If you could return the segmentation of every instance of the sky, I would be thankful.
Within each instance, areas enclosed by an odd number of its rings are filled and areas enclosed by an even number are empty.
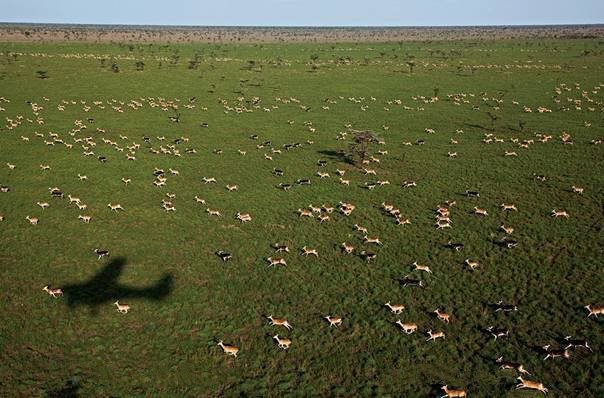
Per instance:
[[[0,22],[61,23],[152,25],[266,26],[442,26],[497,25],[589,24],[604,23],[604,0],[210,0],[0,0]]]

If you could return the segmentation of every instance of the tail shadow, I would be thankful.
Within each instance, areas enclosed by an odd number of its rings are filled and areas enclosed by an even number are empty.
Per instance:
[[[169,295],[173,287],[173,277],[170,273],[166,274],[152,286],[140,288],[119,284],[117,280],[123,271],[127,260],[120,257],[112,260],[90,280],[86,282],[78,284],[73,284],[62,287],[68,306],[72,309],[80,305],[88,306],[94,314],[98,313],[99,306],[119,300],[124,299],[139,299],[162,300]]]

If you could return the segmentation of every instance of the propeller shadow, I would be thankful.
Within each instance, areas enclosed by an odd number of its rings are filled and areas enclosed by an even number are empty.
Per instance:
[[[99,306],[119,300],[126,299],[137,299],[162,300],[168,296],[172,290],[173,286],[173,276],[168,273],[166,274],[152,286],[140,288],[119,284],[118,279],[124,269],[126,262],[125,258],[120,257],[112,260],[90,280],[84,283],[67,285],[62,288],[68,307],[73,308],[81,305],[89,307],[93,313],[98,313]]]

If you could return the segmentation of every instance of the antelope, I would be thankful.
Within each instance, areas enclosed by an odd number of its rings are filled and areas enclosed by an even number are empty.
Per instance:
[[[439,338],[445,338],[445,333],[441,331],[433,333],[432,330],[430,330],[426,333],[430,336],[429,337],[426,341],[434,341]]]
[[[303,216],[312,218],[313,216],[313,212],[309,210],[303,209],[298,209],[299,217],[303,217]]]
[[[317,174],[321,179],[324,178],[328,178],[330,177],[329,173],[325,172],[322,172],[318,171]]]
[[[376,171],[373,169],[371,169],[363,168],[363,170],[366,176],[367,175],[376,175]]]
[[[604,314],[604,306],[594,306],[590,304],[591,305],[587,305],[583,308],[586,308],[589,312],[588,316],[586,317],[589,317],[593,315],[594,315],[597,319],[598,315]]]
[[[432,274],[432,270],[428,267],[430,266],[422,265],[418,264],[416,260],[412,265],[414,266],[414,270],[417,270],[426,272]]]
[[[435,309],[437,310],[433,311],[436,315],[438,319],[446,323],[450,323],[450,314],[448,314],[439,310],[440,309]]]
[[[366,235],[365,235],[363,239],[364,239],[364,243],[373,243],[378,245],[382,245],[382,243],[378,237],[371,237],[371,238]]]
[[[172,193],[166,193],[166,197],[168,197],[170,199],[174,199],[176,196],[176,194]]]
[[[215,183],[217,182],[215,178],[213,177],[202,177],[203,182],[207,184],[210,183]]]
[[[26,220],[28,220],[29,221],[31,225],[37,225],[39,221],[39,219],[35,217],[26,216]]]
[[[414,181],[404,181],[402,184],[404,188],[408,188],[417,187],[417,183]]]
[[[505,312],[509,312],[518,311],[518,309],[516,305],[512,304],[503,304],[503,301],[500,301],[496,303],[497,309],[496,307],[495,312],[501,312],[499,311]]]
[[[320,222],[321,223],[329,221],[330,217],[329,215],[320,215],[319,214],[318,219]]]
[[[80,198],[74,197],[72,197],[69,193],[68,195],[68,199],[69,197],[70,204],[75,203],[80,203]]]
[[[35,203],[43,209],[43,210],[49,207],[50,206],[49,203],[45,202],[37,202]]]
[[[355,247],[344,242],[341,245],[341,246],[343,250],[346,254],[351,254],[353,252],[354,248]]]
[[[375,253],[369,252],[362,250],[359,254],[360,257],[368,262],[375,259],[377,256]]]
[[[584,188],[576,187],[574,184],[571,188],[573,193],[577,193],[581,195],[583,194],[584,190]]]
[[[272,315],[270,315],[266,318],[270,320],[270,325],[278,326],[282,326],[291,331],[292,327],[286,319],[277,318],[273,318]]]
[[[563,210],[559,210],[553,209],[551,213],[551,216],[555,218],[562,217],[569,218],[569,214],[565,211]]]
[[[384,202],[382,202],[381,205],[382,209],[383,209],[388,212],[392,211],[394,209],[394,205],[388,204]]]
[[[278,334],[272,337],[276,340],[279,347],[280,348],[284,349],[284,350],[289,348],[291,344],[291,340],[286,338],[279,338]]]
[[[451,226],[450,222],[443,223],[437,222],[435,225],[436,229],[439,230],[437,229],[451,228]]]
[[[324,317],[329,323],[331,325],[329,325],[330,327],[334,326],[337,327],[342,323],[342,319],[343,318],[339,317],[330,316],[329,315]]]
[[[200,198],[197,195],[194,197],[194,201],[195,199],[196,203],[200,203],[204,205],[206,204],[206,201],[204,199]]]
[[[317,249],[314,249],[308,248],[305,246],[303,246],[301,250],[303,250],[302,251],[301,255],[305,256],[312,255],[319,257]]]
[[[118,312],[125,314],[130,310],[130,305],[126,304],[119,304],[119,301],[117,301],[113,304],[116,305]]]
[[[287,245],[275,244],[272,247],[274,248],[276,252],[288,252],[289,254],[289,249]]]
[[[395,221],[397,225],[410,225],[411,223],[410,219],[409,218],[405,219],[402,219],[398,217],[397,216]]]
[[[125,184],[127,185],[131,182],[131,178],[128,178],[122,177],[121,181]]]
[[[480,196],[479,192],[475,191],[470,191],[466,190],[466,196],[469,197],[480,197]]]
[[[217,345],[220,346],[225,354],[230,355],[236,358],[239,350],[239,348],[231,345],[224,345],[222,340],[220,340]]]
[[[338,174],[340,176],[344,176],[345,174],[345,170],[336,169],[336,174]]]
[[[494,338],[494,340],[496,340],[501,337],[505,337],[509,336],[509,330],[501,328],[497,329],[496,329],[492,326],[486,327],[486,331],[490,333]]]
[[[516,206],[512,204],[507,204],[503,203],[499,206],[501,207],[503,211],[517,211],[517,210]]]
[[[322,206],[322,210],[323,210],[328,213],[332,213],[334,210],[334,208],[328,205],[323,204]]]
[[[242,222],[242,223],[251,221],[252,219],[249,213],[238,213],[240,212],[236,213],[236,218]]]
[[[548,391],[548,389],[544,387],[545,386],[541,383],[537,382],[528,380],[523,380],[523,378],[519,376],[517,379],[520,382],[516,385],[516,389],[525,389],[523,388],[537,390],[541,392],[545,395]]]
[[[389,302],[388,302],[383,305],[387,306],[390,309],[392,313],[396,314],[400,314],[405,310],[405,306],[401,304],[395,304],[393,305]]]
[[[272,161],[273,159],[273,157],[267,154],[264,154],[264,158],[267,160],[268,160]]]
[[[340,184],[344,185],[348,185],[349,187],[350,183],[350,180],[342,179],[340,176],[339,180]]]
[[[475,270],[476,268],[480,266],[480,264],[478,261],[470,260],[469,258],[464,261],[464,262],[471,270]]]
[[[445,395],[440,398],[462,398],[466,397],[466,390],[449,389],[447,385],[445,385],[440,388],[445,392]]]
[[[221,214],[219,210],[216,210],[208,208],[207,207],[206,212],[211,216],[221,216]]]
[[[78,172],[78,177],[80,181],[84,181],[89,179],[88,178],[86,175],[82,175],[79,173]]]
[[[79,215],[78,218],[79,219],[83,221],[85,223],[89,223],[92,217],[88,215]]]
[[[309,209],[314,213],[321,213],[322,210],[321,207],[316,207],[312,205],[309,205]]]
[[[355,230],[363,233],[366,235],[367,235],[368,231],[366,228],[362,227],[357,224],[354,224],[354,226]]]
[[[473,209],[474,214],[483,216],[487,216],[488,214],[487,210],[486,209],[482,209],[477,207],[474,207],[474,211]]]
[[[110,203],[109,202],[108,207],[109,207],[111,211],[120,211],[118,210],[124,211],[123,206],[122,208],[121,204],[116,204],[114,205]]]
[[[269,262],[268,267],[273,266],[282,265],[287,266],[286,260],[283,258],[277,258],[273,259],[272,257],[268,257],[267,260]]]
[[[49,288],[49,286],[45,286],[43,289],[43,291],[47,292],[48,294],[54,298],[57,298],[57,296],[62,296],[63,294],[63,293],[62,289],[58,288],[54,289]]]
[[[109,251],[102,249],[97,249],[99,248],[95,249],[94,250],[94,254],[95,252],[98,256],[98,260],[99,260],[103,257],[108,257],[109,255]]]
[[[220,250],[214,253],[224,262],[226,262],[232,259],[232,255],[230,253]]]
[[[409,335],[418,330],[418,327],[416,323],[403,323],[399,320],[398,319],[395,323],[400,326],[404,333],[408,334]]]
[[[513,157],[511,156],[515,157],[518,156],[516,152],[514,151],[505,151],[504,156],[509,157]]]
[[[238,150],[238,153],[243,156],[245,156],[247,152],[242,150]]]
[[[40,167],[42,171],[50,170],[52,168],[48,165],[46,165],[40,164],[39,167]]]
[[[572,339],[572,336],[567,336],[563,339],[568,343],[564,350],[567,350],[571,348],[575,348],[582,347],[589,350],[589,351],[593,352],[592,348],[589,346],[587,341],[585,340],[580,340]]]
[[[170,173],[175,176],[176,176],[180,175],[179,171],[175,169],[169,168]]]
[[[457,157],[458,153],[457,155],[457,152],[452,152],[448,151],[447,153],[448,157]]]
[[[530,373],[524,369],[523,365],[522,364],[505,361],[503,360],[503,356],[497,358],[495,362],[499,364],[500,364],[500,369],[513,369],[518,371],[519,373],[524,374],[530,375]]]
[[[231,185],[227,184],[226,187],[226,188],[229,192],[233,191],[237,191],[238,190],[238,186],[236,185]]]
[[[511,235],[514,231],[514,228],[512,227],[506,227],[506,226],[502,224],[500,227],[500,229],[506,233],[507,235]]]

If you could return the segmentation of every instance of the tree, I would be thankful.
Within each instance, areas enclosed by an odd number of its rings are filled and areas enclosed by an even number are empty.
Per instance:
[[[369,153],[369,144],[377,141],[377,137],[373,132],[368,130],[362,131],[357,131],[353,130],[353,143],[350,144],[349,149],[349,156],[352,162],[358,165],[362,163],[367,157]]]

